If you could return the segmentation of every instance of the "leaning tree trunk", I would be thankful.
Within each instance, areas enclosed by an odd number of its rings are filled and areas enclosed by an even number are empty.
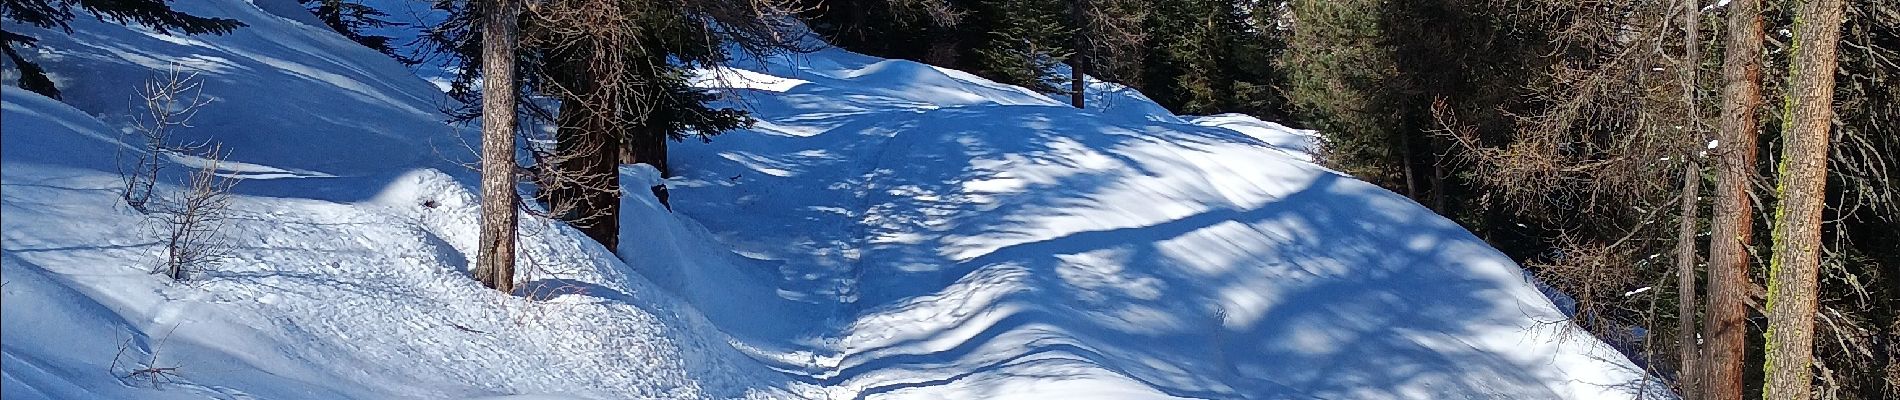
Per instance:
[[[1817,280],[1820,258],[1821,223],[1823,214],[1837,54],[1843,11],[1842,0],[1807,0],[1801,2],[1796,14],[1782,137],[1784,142],[1779,177],[1779,202],[1776,207],[1766,312],[1768,323],[1765,345],[1765,399],[1810,399],[1814,316],[1817,304]]]
[[[1734,0],[1728,7],[1727,38],[1723,71],[1724,91],[1716,159],[1717,179],[1714,194],[1710,255],[1708,259],[1708,304],[1703,336],[1707,343],[1703,350],[1705,374],[1699,385],[1709,399],[1740,399],[1743,394],[1743,368],[1746,344],[1746,304],[1753,218],[1749,188],[1755,177],[1757,122],[1756,112],[1760,103],[1760,82],[1763,47],[1761,0]]]
[[[1696,370],[1698,353],[1696,339],[1697,302],[1696,269],[1698,252],[1696,243],[1699,195],[1702,179],[1699,158],[1693,154],[1685,154],[1684,178],[1678,237],[1678,339],[1677,350],[1680,360],[1677,378],[1682,399],[1697,399]],[[1688,134],[1698,143],[1702,141],[1697,86],[1700,67],[1699,16],[1698,0],[1683,0],[1682,19],[1684,38],[1683,97],[1687,119]]]
[[[516,87],[514,58],[517,38],[517,17],[520,11],[519,0],[487,0],[484,5],[482,44],[483,70],[482,187],[481,230],[479,236],[478,263],[473,273],[478,281],[488,287],[505,292],[512,292],[514,283],[515,240],[518,196],[516,192],[514,137],[516,125]]]

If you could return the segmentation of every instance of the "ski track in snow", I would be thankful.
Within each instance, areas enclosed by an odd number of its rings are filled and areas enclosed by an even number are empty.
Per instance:
[[[44,41],[27,52],[53,72],[67,94],[63,103],[6,87],[3,186],[4,341],[0,385],[7,399],[607,398],[1630,398],[1645,380],[1633,364],[1587,335],[1560,338],[1563,316],[1510,261],[1458,226],[1392,193],[1309,163],[1317,135],[1240,115],[1177,117],[1124,86],[1092,81],[1088,109],[958,71],[837,50],[745,60],[696,80],[759,118],[758,126],[674,147],[673,213],[644,193],[658,179],[651,167],[624,166],[622,247],[604,250],[570,228],[523,213],[521,294],[496,294],[467,279],[477,224],[472,130],[441,123],[439,86],[321,27],[292,0],[177,2],[185,12],[242,19],[249,26],[226,36],[172,37],[79,17],[72,35],[22,27]],[[147,272],[160,249],[140,215],[119,202],[113,153],[137,150],[121,141],[132,86],[172,64],[201,72],[212,101],[182,140],[220,140],[233,154],[220,173],[242,178],[226,232],[231,256],[188,284],[171,284]],[[127,376],[140,367],[179,367],[162,381]],[[375,2],[399,16],[432,17],[411,5]],[[202,160],[174,156],[169,181]]]

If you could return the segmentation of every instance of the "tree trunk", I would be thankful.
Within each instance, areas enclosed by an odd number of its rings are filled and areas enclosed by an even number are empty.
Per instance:
[[[680,112],[667,107],[663,97],[668,95],[661,86],[651,85],[641,94],[649,105],[643,108],[647,114],[633,118],[637,123],[628,129],[619,152],[619,164],[647,164],[657,169],[663,177],[672,177],[668,160],[668,146],[672,135],[666,129],[679,118],[672,113]],[[644,75],[638,79],[647,82],[659,82],[660,69],[667,63],[664,54],[656,53],[643,64],[634,66],[636,73]]]
[[[1765,399],[1810,399],[1813,327],[1818,293],[1817,281],[1820,259],[1821,222],[1824,210],[1827,162],[1838,46],[1843,12],[1842,0],[1807,0],[1801,2],[1796,14],[1783,128],[1783,153],[1778,180],[1780,194],[1775,216],[1766,313],[1768,320],[1765,349]]]
[[[1073,46],[1074,46],[1071,64],[1071,102],[1074,107],[1080,109],[1085,108],[1085,85],[1084,76],[1089,70],[1088,60],[1089,34],[1085,0],[1071,0],[1071,17],[1076,30],[1074,34]]]
[[[555,180],[550,198],[550,208],[558,219],[566,222],[611,250],[616,249],[618,232],[619,208],[618,160],[622,134],[609,117],[601,115],[577,98],[564,100],[557,119]],[[593,76],[583,73],[575,75],[577,83],[588,81]],[[590,105],[605,109],[615,109],[610,105]],[[591,88],[592,85],[577,85],[573,88]]]
[[[1402,172],[1406,190],[1406,196],[1410,199],[1416,201],[1420,200],[1419,193],[1419,189],[1416,181],[1413,154],[1409,135],[1402,131],[1398,134],[1399,142],[1399,150],[1401,157]]]
[[[660,171],[663,178],[672,176],[667,156],[669,144],[668,133],[664,131],[664,127],[657,124],[650,120],[634,128],[628,136],[620,156],[620,163],[625,164],[647,164]]]
[[[669,133],[665,131],[665,127],[649,119],[633,129],[626,139],[626,145],[622,146],[619,157],[622,164],[647,164],[659,171],[663,179],[672,177],[668,160]],[[664,182],[648,188],[665,209],[671,210],[669,195]]]
[[[1448,200],[1446,180],[1447,172],[1442,160],[1434,160],[1433,165],[1433,174],[1431,178],[1433,197],[1433,211],[1442,214],[1447,213],[1447,200]]]
[[[1706,373],[1700,385],[1710,399],[1740,399],[1743,394],[1743,365],[1745,358],[1746,309],[1745,302],[1750,260],[1748,247],[1752,241],[1752,212],[1748,188],[1755,177],[1757,122],[1756,112],[1760,103],[1760,81],[1763,47],[1761,0],[1735,0],[1728,6],[1727,37],[1723,72],[1724,90],[1716,164],[1717,172],[1709,262],[1707,317],[1703,335]]]
[[[516,190],[514,138],[516,125],[516,85],[514,68],[517,22],[520,4],[518,0],[489,0],[484,4],[483,27],[483,72],[482,201],[481,230],[479,236],[478,263],[473,273],[478,281],[488,287],[509,293],[513,291],[518,196]]]
[[[1677,248],[1679,297],[1678,302],[1678,352],[1681,362],[1678,374],[1678,381],[1681,394],[1683,399],[1694,399],[1697,390],[1695,374],[1698,354],[1696,341],[1697,293],[1695,270],[1697,259],[1696,233],[1700,182],[1700,164],[1692,158],[1685,168]]]
[[[1695,154],[1685,154],[1684,180],[1678,237],[1678,353],[1680,360],[1677,379],[1682,399],[1697,399],[1697,360],[1699,356],[1696,338],[1697,302],[1696,266],[1698,257],[1696,241],[1699,195],[1702,179],[1699,160]],[[1683,96],[1688,117],[1687,132],[1698,143],[1704,139],[1701,133],[1697,85],[1700,65],[1699,18],[1698,0],[1684,0],[1682,7],[1682,19],[1684,38]]]

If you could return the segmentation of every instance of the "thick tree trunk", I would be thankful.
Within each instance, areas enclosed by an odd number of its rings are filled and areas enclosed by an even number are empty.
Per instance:
[[[620,154],[620,164],[647,164],[659,170],[664,178],[673,176],[667,158],[669,143],[668,133],[664,131],[664,127],[649,121],[634,128],[627,137],[627,141]]]
[[[611,250],[615,249],[617,244],[619,212],[618,160],[622,134],[611,118],[600,115],[579,99],[569,99],[564,102],[557,118],[559,126],[556,136],[556,163],[553,193],[550,197],[550,209],[555,211],[557,218],[568,223]],[[587,81],[591,76],[585,73],[576,75],[579,81]],[[576,88],[589,88],[589,85],[580,85]]]
[[[1697,398],[1697,359],[1699,355],[1696,338],[1697,298],[1696,267],[1699,253],[1696,245],[1699,195],[1702,179],[1699,160],[1695,154],[1684,154],[1688,163],[1683,170],[1684,178],[1678,237],[1678,327],[1677,350],[1680,360],[1677,379],[1681,398],[1693,400]],[[1681,11],[1684,37],[1683,97],[1688,118],[1687,133],[1698,142],[1704,140],[1700,128],[1700,107],[1696,93],[1700,66],[1699,15],[1699,0],[1684,0]]]
[[[1727,36],[1723,73],[1724,87],[1718,147],[1715,151],[1717,172],[1709,261],[1707,320],[1704,326],[1704,366],[1706,373],[1700,385],[1710,399],[1740,399],[1743,394],[1743,366],[1745,358],[1746,310],[1745,301],[1750,261],[1749,246],[1752,241],[1753,216],[1748,189],[1755,177],[1757,122],[1756,112],[1760,103],[1760,82],[1763,47],[1761,0],[1734,0],[1728,5]]]
[[[1813,327],[1818,293],[1817,281],[1820,259],[1821,222],[1823,218],[1828,154],[1838,45],[1843,15],[1842,0],[1806,0],[1801,2],[1796,16],[1783,129],[1783,153],[1778,181],[1780,190],[1775,216],[1766,313],[1768,320],[1765,349],[1765,399],[1810,399]]]
[[[618,159],[625,127],[621,126],[619,111],[623,97],[615,95],[603,82],[612,82],[617,77],[603,76],[619,70],[601,64],[594,47],[613,44],[579,43],[558,48],[545,57],[550,77],[561,90],[562,102],[556,119],[555,148],[548,162],[553,167],[546,170],[552,174],[545,189],[552,216],[574,227],[610,250],[616,249],[620,215]]]
[[[481,226],[475,278],[486,286],[505,292],[513,292],[514,282],[515,241],[518,196],[516,190],[514,137],[516,125],[516,86],[514,69],[517,23],[520,4],[518,0],[487,0],[483,12],[483,68],[482,209]]]
[[[619,151],[619,164],[647,164],[656,168],[665,177],[673,177],[668,160],[668,146],[672,136],[667,130],[669,124],[677,119],[671,113],[677,111],[667,109],[661,97],[668,95],[657,86],[651,86],[648,93],[644,93],[648,105],[646,115],[637,116],[635,126],[630,127],[623,138],[624,142]],[[666,65],[666,57],[662,54],[654,54],[654,58],[646,60],[645,64],[634,66],[639,74],[644,75],[639,79],[649,82],[659,82],[660,67]]]

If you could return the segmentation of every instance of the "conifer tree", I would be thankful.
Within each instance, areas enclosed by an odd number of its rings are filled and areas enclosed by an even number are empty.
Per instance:
[[[388,14],[355,0],[298,0],[328,27],[354,41],[384,54],[406,65],[413,65],[421,62],[418,58],[402,54],[391,45],[392,37],[364,32],[371,29],[401,27],[408,24],[387,20]]]
[[[1021,86],[1043,93],[1056,93],[1067,92],[1058,88],[1064,78],[1055,73],[1055,66],[1075,54],[1072,39],[1077,33],[1071,26],[1068,0],[983,0],[976,5],[969,21],[976,32],[987,32],[968,52],[976,73],[1003,83]]]
[[[518,102],[524,113],[538,121],[556,125],[550,147],[529,149],[536,159],[535,178],[550,215],[577,228],[611,249],[618,245],[620,193],[618,167],[622,162],[645,163],[670,173],[665,157],[667,142],[695,136],[703,139],[749,122],[740,110],[708,106],[713,96],[686,83],[687,70],[720,65],[730,60],[729,49],[756,55],[798,49],[782,19],[786,13],[778,3],[767,0],[694,1],[683,8],[674,3],[646,0],[560,0],[541,3],[521,17],[523,43],[516,57],[521,69],[516,97],[545,96],[558,100],[558,108],[550,109],[531,101]],[[462,61],[463,71],[451,85],[450,95],[467,103],[493,94],[474,91],[480,71],[466,62],[475,46],[473,11],[458,2],[444,1],[437,4],[451,16],[442,24],[431,28],[424,37],[433,50]]]
[[[1700,191],[1703,179],[1699,154],[1683,154],[1685,161],[1677,234],[1677,269],[1678,303],[1677,322],[1678,390],[1684,399],[1697,399],[1697,362],[1700,355],[1696,338],[1697,326],[1697,287],[1696,274],[1699,257],[1697,238],[1699,231]],[[1682,75],[1683,99],[1686,118],[1685,131],[1698,142],[1702,140],[1698,82],[1701,63],[1699,34],[1701,27],[1697,0],[1684,0],[1680,7],[1683,56],[1679,69]]]
[[[69,22],[76,16],[75,7],[100,19],[122,24],[135,23],[152,29],[161,34],[183,33],[188,35],[205,34],[223,34],[245,25],[233,19],[200,17],[173,10],[166,0],[0,0],[0,18],[16,23],[48,29],[59,29],[71,33]],[[21,72],[20,87],[56,99],[60,97],[58,90],[43,69],[18,53],[16,46],[35,46],[37,38],[0,28],[0,44],[4,44],[4,53]]]

